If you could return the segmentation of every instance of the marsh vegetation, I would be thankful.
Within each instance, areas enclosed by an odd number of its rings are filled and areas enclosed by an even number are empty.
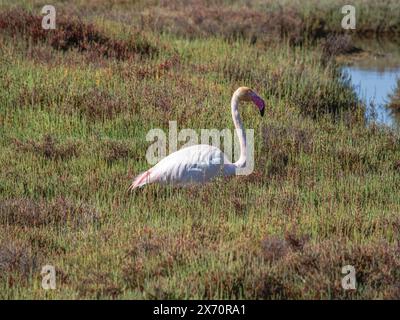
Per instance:
[[[358,36],[399,36],[400,12],[397,1],[357,1],[359,22],[356,30],[346,35],[340,27],[342,1],[271,2],[223,1],[159,1],[82,1],[54,2],[59,24],[56,30],[45,31],[40,28],[42,1],[3,4],[0,13],[0,298],[86,298],[105,299],[142,298],[355,299],[400,297],[400,196],[400,135],[389,128],[365,121],[365,105],[358,97],[348,77],[344,76],[336,56],[355,53],[353,39]],[[245,106],[241,111],[246,127],[255,129],[255,170],[252,175],[218,180],[211,184],[183,189],[169,187],[151,186],[132,194],[125,192],[132,178],[147,167],[145,156],[147,132],[155,127],[168,130],[168,120],[176,120],[179,128],[232,128],[229,103],[232,92],[241,85],[252,87],[267,100],[266,117],[260,118]],[[57,290],[46,291],[41,288],[40,267],[46,264],[55,265],[57,273]],[[357,291],[344,291],[341,286],[341,267],[351,264],[357,271]]]

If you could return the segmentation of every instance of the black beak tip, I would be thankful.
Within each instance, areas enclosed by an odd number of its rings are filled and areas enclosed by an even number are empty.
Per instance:
[[[265,107],[261,109],[260,108],[260,113],[261,117],[263,117],[265,112]]]

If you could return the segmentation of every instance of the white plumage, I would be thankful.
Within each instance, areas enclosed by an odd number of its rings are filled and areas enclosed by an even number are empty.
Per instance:
[[[238,136],[241,150],[240,157],[237,162],[231,163],[220,149],[213,146],[201,144],[187,147],[172,153],[160,161],[153,167],[137,176],[132,183],[129,189],[131,190],[145,185],[151,183],[169,184],[181,186],[199,183],[205,183],[220,175],[227,176],[235,174],[236,169],[243,168],[246,164],[247,148],[245,132],[238,111],[238,106],[240,101],[252,101],[259,109],[262,116],[264,113],[265,103],[261,98],[250,89],[245,87],[241,87],[233,93],[231,104],[232,117]]]
[[[219,174],[223,168],[224,160],[224,153],[219,149],[209,145],[196,145],[187,147],[170,154],[159,162],[152,168],[138,176],[134,181],[135,187],[139,187],[149,183],[157,182],[164,184],[184,185],[194,183],[203,183],[207,182]]]

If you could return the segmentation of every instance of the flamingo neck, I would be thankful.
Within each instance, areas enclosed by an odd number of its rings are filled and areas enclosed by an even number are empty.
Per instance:
[[[236,133],[238,136],[240,147],[240,156],[238,160],[233,164],[236,168],[241,168],[245,167],[246,163],[247,153],[247,146],[245,130],[243,126],[243,124],[241,120],[238,108],[239,106],[239,102],[238,95],[234,94],[231,101],[231,107],[232,117],[236,131]]]

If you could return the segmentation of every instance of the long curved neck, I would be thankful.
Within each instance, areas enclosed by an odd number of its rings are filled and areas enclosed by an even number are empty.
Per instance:
[[[231,107],[232,117],[236,131],[236,132],[238,136],[240,147],[240,156],[238,160],[234,163],[235,167],[240,168],[241,168],[245,167],[246,163],[247,153],[247,145],[245,131],[243,124],[241,120],[238,108],[239,106],[239,101],[238,97],[235,93],[232,97],[231,103]]]

